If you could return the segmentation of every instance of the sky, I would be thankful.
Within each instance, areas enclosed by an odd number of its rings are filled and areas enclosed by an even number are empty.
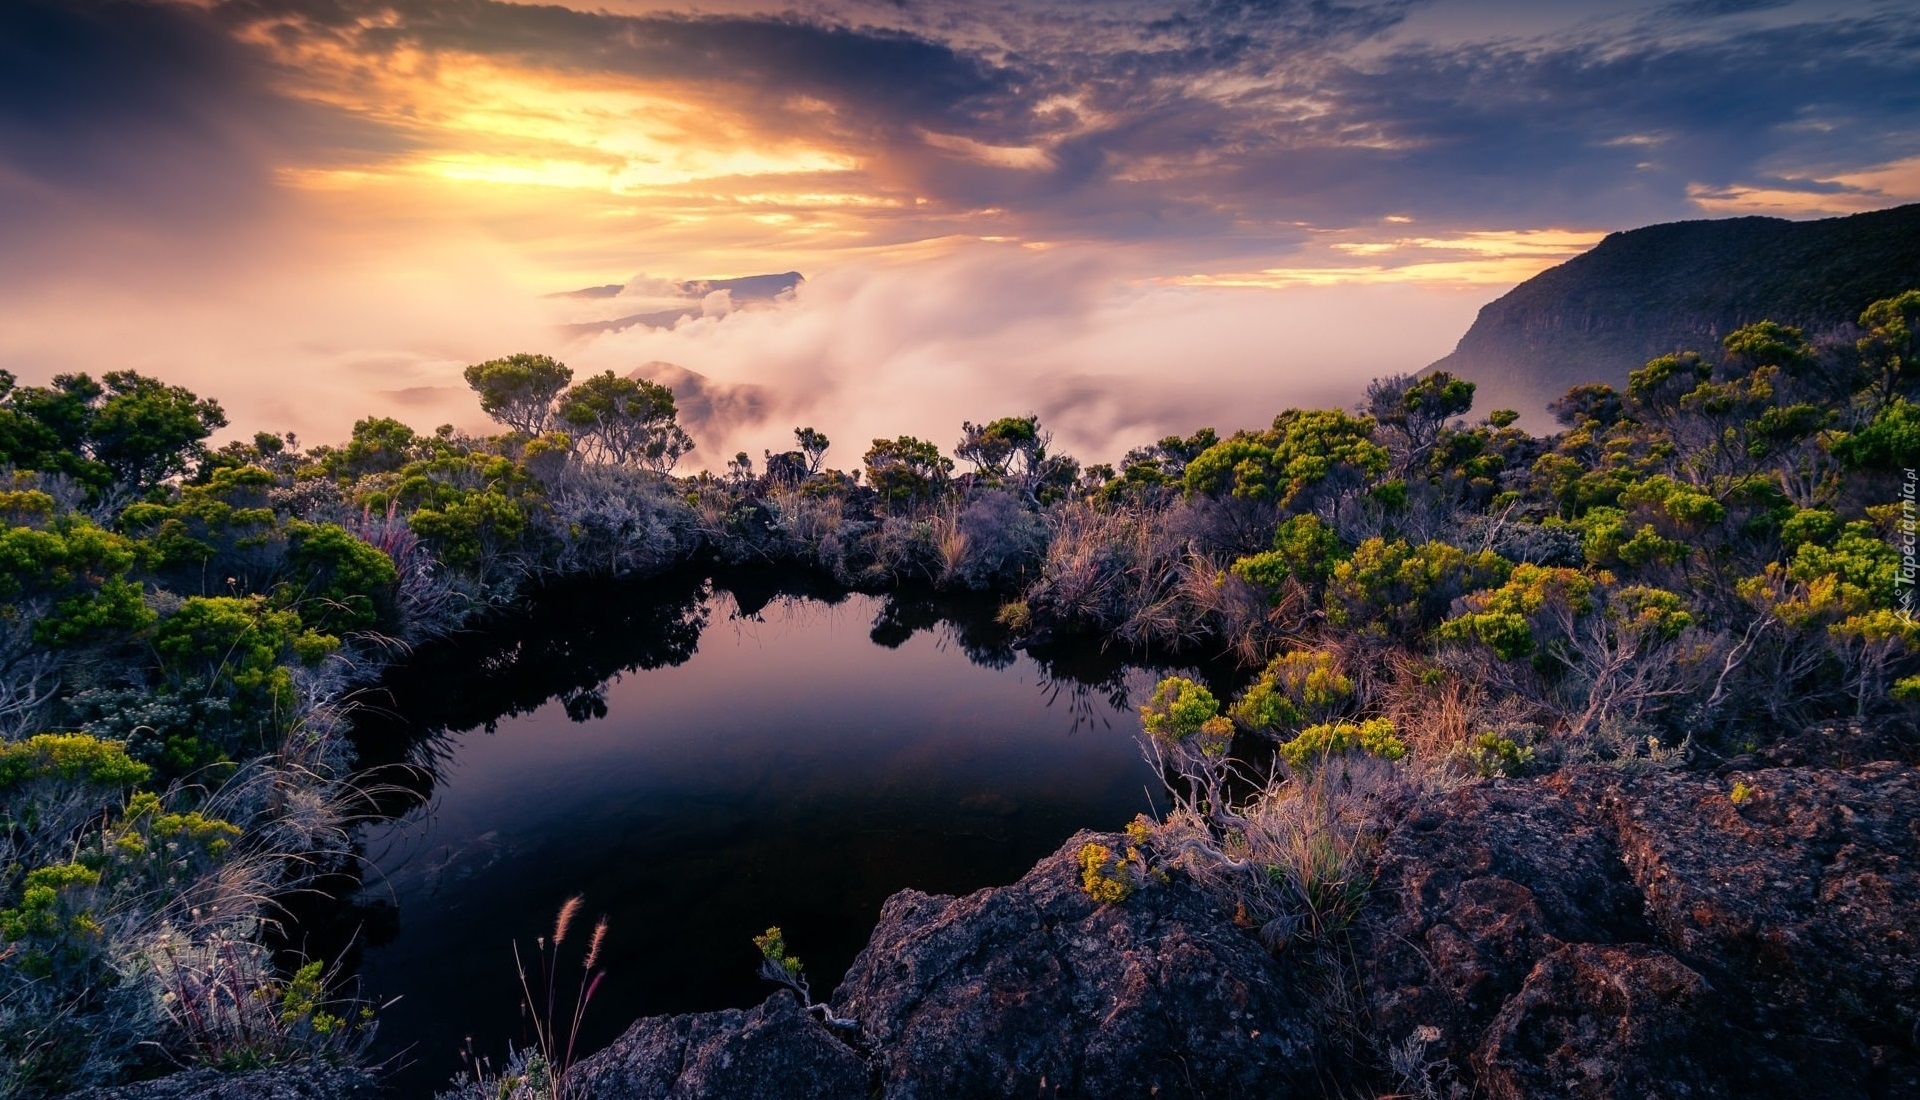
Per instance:
[[[1906,2],[1507,0],[677,0],[3,0],[0,24],[0,366],[33,383],[65,371],[140,370],[222,400],[239,432],[294,429],[306,443],[340,440],[362,415],[487,428],[459,373],[466,364],[523,350],[555,354],[581,374],[610,370],[671,380],[692,412],[696,467],[790,445],[794,425],[815,424],[837,441],[828,462],[851,467],[871,437],[911,432],[950,446],[962,421],[1038,412],[1062,448],[1095,462],[1172,431],[1260,426],[1286,405],[1351,405],[1369,377],[1419,369],[1448,351],[1484,303],[1620,228],[1706,216],[1824,217],[1920,200],[1920,28]],[[700,281],[793,270],[805,280],[770,302],[714,290]],[[642,314],[655,324],[594,325]]]

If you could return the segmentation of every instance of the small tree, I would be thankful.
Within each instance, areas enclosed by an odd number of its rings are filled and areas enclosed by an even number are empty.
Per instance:
[[[1375,380],[1367,389],[1367,411],[1392,442],[1398,471],[1404,473],[1419,464],[1434,447],[1447,420],[1463,415],[1471,409],[1476,384],[1455,377],[1446,371],[1437,371],[1423,377],[1401,375]]]
[[[828,1026],[847,1031],[858,1031],[857,1021],[834,1016],[829,1005],[813,1001],[802,961],[789,951],[781,928],[773,925],[763,934],[753,938],[754,945],[761,953],[760,976],[792,991],[800,1001],[803,1010],[813,1015]]]
[[[831,445],[828,437],[811,427],[801,427],[793,429],[800,453],[806,461],[806,472],[808,476],[818,472],[825,453]]]
[[[186,472],[207,453],[203,441],[228,421],[219,403],[130,371],[108,372],[98,383],[86,374],[57,375],[47,387],[15,387],[13,376],[0,371],[0,400],[5,402],[5,415],[0,417],[0,460],[21,467],[69,474],[99,493],[116,484],[139,494]]]
[[[1862,313],[1859,324],[1869,332],[1856,343],[1864,373],[1865,393],[1871,408],[1876,411],[1890,403],[1896,395],[1910,393],[1920,372],[1920,362],[1916,362],[1916,329],[1920,329],[1920,290],[1910,290],[1898,296],[1874,302]]]
[[[889,504],[931,499],[945,484],[954,467],[954,461],[941,455],[934,443],[904,435],[892,440],[876,439],[863,458],[869,485]]]
[[[169,478],[185,474],[191,464],[205,453],[203,441],[215,430],[227,426],[228,420],[217,401],[199,398],[183,387],[167,385],[128,370],[104,374],[105,397],[98,407],[89,430],[88,448],[92,458],[108,468],[117,482],[142,492]]]
[[[468,366],[463,373],[467,383],[479,395],[483,411],[501,424],[530,436],[539,436],[551,426],[554,416],[554,401],[572,379],[572,369],[546,355],[521,353]]]
[[[668,387],[640,379],[620,378],[609,371],[589,378],[566,391],[558,406],[561,418],[579,431],[582,443],[600,459],[617,465],[637,464],[659,473],[668,473],[682,456],[695,447],[692,438],[678,426],[673,392]]]

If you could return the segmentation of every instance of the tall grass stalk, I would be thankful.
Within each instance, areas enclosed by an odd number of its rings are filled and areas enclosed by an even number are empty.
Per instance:
[[[576,928],[584,900],[577,894],[560,905],[551,937],[537,937],[534,957],[528,961],[517,941],[511,947],[522,994],[522,1010],[534,1034],[530,1048],[510,1055],[507,1064],[496,1076],[488,1063],[468,1050],[462,1054],[471,1080],[460,1082],[451,1096],[482,1096],[523,1100],[563,1100],[580,1095],[568,1081],[578,1053],[578,1039],[588,1008],[607,973],[599,966],[606,941],[609,920],[603,915],[597,920],[581,954],[577,973],[564,963],[562,950]],[[566,1004],[565,974],[572,974],[571,1005]]]

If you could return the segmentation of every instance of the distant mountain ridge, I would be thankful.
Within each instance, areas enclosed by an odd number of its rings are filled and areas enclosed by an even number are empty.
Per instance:
[[[1534,412],[1575,384],[1597,381],[1623,385],[1628,372],[1659,355],[1686,348],[1712,354],[1727,332],[1765,318],[1804,328],[1811,336],[1845,329],[1870,302],[1920,287],[1920,203],[1857,215],[1799,222],[1765,216],[1678,222],[1613,233],[1587,252],[1529,279],[1484,308],[1452,353],[1430,365],[1481,384],[1477,410],[1506,406]]]
[[[733,304],[769,302],[798,287],[805,279],[798,271],[729,278],[687,280],[676,284],[675,288],[681,296],[698,300],[716,291],[727,291]],[[632,314],[604,321],[577,323],[560,326],[571,336],[587,336],[620,331],[638,325],[656,328],[669,328],[683,318],[702,315],[702,308],[697,303],[673,309]],[[625,284],[611,284],[545,295],[549,298],[600,299],[618,297],[625,289]]]

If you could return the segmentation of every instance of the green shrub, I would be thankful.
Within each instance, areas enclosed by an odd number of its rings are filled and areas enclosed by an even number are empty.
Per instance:
[[[21,742],[0,745],[0,792],[9,791],[39,779],[57,779],[106,787],[125,787],[142,783],[151,775],[148,766],[130,758],[124,744],[81,733],[37,734]]]
[[[1461,754],[1470,770],[1481,777],[1506,776],[1519,775],[1534,759],[1534,750],[1491,731],[1480,734],[1464,746]]]
[[[1396,761],[1406,757],[1407,749],[1398,736],[1396,726],[1390,719],[1376,718],[1357,724],[1344,722],[1319,724],[1306,728],[1296,738],[1280,747],[1280,753],[1289,766],[1296,771],[1309,770],[1314,764],[1332,756],[1359,751],[1383,760]]]
[[[1149,701],[1141,707],[1143,726],[1149,735],[1168,744],[1176,744],[1192,740],[1205,757],[1222,757],[1230,745],[1233,729],[1231,721],[1219,715],[1219,702],[1207,688],[1185,678],[1174,677],[1161,680]]]
[[[1288,652],[1274,659],[1228,711],[1232,719],[1246,729],[1270,732],[1298,727],[1317,719],[1323,719],[1353,697],[1353,682],[1340,669],[1336,655],[1319,650]]]

